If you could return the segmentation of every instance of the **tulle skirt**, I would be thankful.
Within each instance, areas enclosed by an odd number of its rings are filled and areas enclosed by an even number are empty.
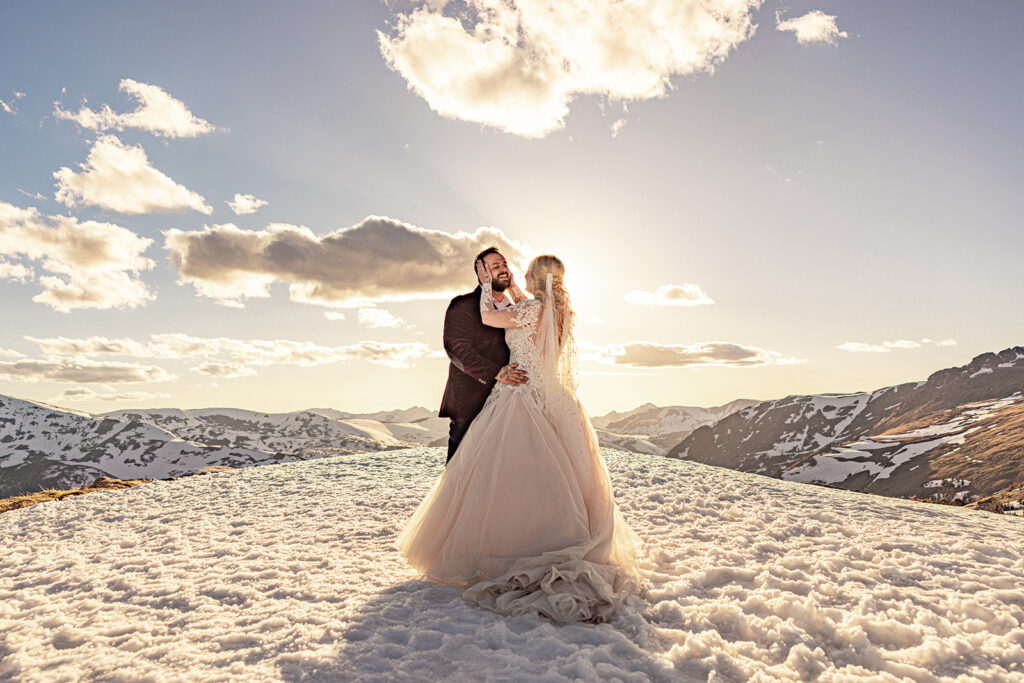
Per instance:
[[[608,474],[599,450],[596,435],[577,399],[571,396],[554,418],[541,409],[527,385],[512,387],[499,385],[475,419],[453,457],[398,537],[397,546],[411,565],[434,582],[465,586],[464,599],[503,614],[539,613],[559,622],[608,620],[627,595],[638,592],[639,571],[636,563],[642,542],[626,524],[615,503]]]

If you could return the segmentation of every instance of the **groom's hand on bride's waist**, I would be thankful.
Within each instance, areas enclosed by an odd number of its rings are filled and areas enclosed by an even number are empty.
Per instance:
[[[496,376],[496,380],[504,384],[513,385],[518,385],[528,382],[528,376],[526,371],[519,368],[517,363],[512,363],[501,368]]]

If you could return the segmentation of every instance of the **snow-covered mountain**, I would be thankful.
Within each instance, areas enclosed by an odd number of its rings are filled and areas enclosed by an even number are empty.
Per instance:
[[[119,478],[166,478],[189,474],[212,465],[246,467],[336,455],[435,444],[447,437],[448,420],[432,417],[423,407],[374,415],[417,419],[417,422],[389,422],[335,411],[302,411],[274,415],[238,409],[164,410],[124,410],[95,415],[0,395],[0,498],[48,488],[64,489],[81,487],[104,475]]]
[[[661,407],[648,403],[626,412],[611,412],[603,416],[592,418],[602,445],[623,450],[652,454],[664,454],[699,427],[713,424],[722,418],[758,403],[747,399],[738,399],[721,406],[709,408],[676,406]]]
[[[972,500],[1024,483],[1024,347],[978,356],[965,366],[938,371],[925,381],[888,387],[868,393],[791,396],[754,405],[695,432],[670,451],[671,456],[801,482],[814,482],[894,496]]]
[[[103,491],[0,514],[0,680],[379,681],[813,681],[1024,681],[1024,520],[785,482],[669,458],[605,451],[615,494],[625,519],[645,541],[646,597],[628,605],[610,623],[556,626],[536,616],[503,617],[463,602],[460,587],[430,584],[405,564],[393,545],[397,534],[443,469],[443,448],[422,448],[319,459],[152,483],[121,491]]]
[[[337,455],[420,446],[438,446],[447,443],[449,421],[424,407],[359,414],[329,409],[315,409],[276,414],[229,408],[193,409],[125,409],[95,415],[36,402],[0,396],[0,498],[45,488],[76,488],[92,482],[99,476],[161,478],[184,475],[212,465],[241,467]],[[752,402],[738,401],[719,408],[659,408],[649,404],[627,413],[614,413],[595,419],[601,446],[663,456],[667,442],[677,443],[696,424],[707,424]]]

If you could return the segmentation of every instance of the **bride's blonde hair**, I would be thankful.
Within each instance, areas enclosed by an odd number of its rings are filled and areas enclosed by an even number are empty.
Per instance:
[[[534,282],[534,297],[545,305],[553,305],[558,325],[559,343],[564,340],[567,332],[571,332],[575,317],[568,291],[565,287],[564,280],[565,268],[564,264],[557,256],[547,254],[538,256],[532,260],[527,270],[527,278]],[[552,294],[553,302],[548,302],[545,287],[546,278],[549,273],[552,277]]]

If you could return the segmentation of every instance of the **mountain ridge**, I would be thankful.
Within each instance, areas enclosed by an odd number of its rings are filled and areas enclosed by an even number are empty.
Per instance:
[[[699,428],[668,452],[669,456],[805,483],[820,483],[892,496],[958,499],[965,502],[996,494],[1024,479],[1024,371],[1024,346],[976,356],[967,365],[935,371],[926,380],[884,387],[874,391],[845,394],[793,395],[748,407],[710,426]]]

